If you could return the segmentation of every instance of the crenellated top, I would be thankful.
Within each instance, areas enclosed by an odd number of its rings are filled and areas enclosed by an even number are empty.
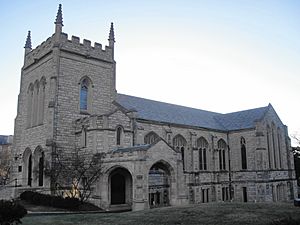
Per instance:
[[[64,52],[74,54],[86,58],[98,60],[106,62],[113,63],[114,61],[114,47],[113,43],[115,42],[114,35],[113,23],[111,23],[110,31],[109,36],[109,45],[102,49],[102,45],[96,42],[92,47],[91,41],[84,39],[82,43],[80,43],[80,38],[72,35],[71,39],[68,39],[68,34],[62,32],[63,21],[62,12],[62,6],[60,3],[59,6],[55,22],[55,33],[44,42],[38,46],[34,49],[31,48],[31,37],[29,31],[26,41],[25,48],[24,69],[33,64],[39,61],[50,53],[51,53],[54,48],[59,48],[59,50]]]
[[[83,39],[82,43],[80,42],[80,38],[72,35],[71,39],[68,39],[68,35],[62,32],[61,37],[61,44],[60,48],[62,51],[66,51],[72,53],[83,56],[83,57],[97,59],[95,60],[100,60],[109,62],[113,62],[113,51],[112,47],[106,45],[104,49],[103,49],[101,44],[96,42],[92,45],[90,40]]]
[[[83,39],[82,43],[80,42],[80,38],[72,35],[71,39],[68,39],[68,34],[64,33],[61,33],[60,42],[56,44],[55,33],[44,42],[39,45],[34,49],[27,52],[25,56],[24,69],[31,65],[37,62],[43,58],[47,55],[52,52],[53,48],[58,47],[62,51],[75,54],[82,57],[87,58],[108,62],[113,62],[113,47],[107,46],[103,49],[101,44],[96,42],[92,45],[90,40]]]

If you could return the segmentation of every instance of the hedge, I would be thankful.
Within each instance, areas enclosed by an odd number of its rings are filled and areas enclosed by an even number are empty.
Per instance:
[[[0,200],[0,224],[3,225],[20,224],[22,223],[20,219],[24,217],[27,213],[27,211],[23,206],[12,200],[13,201]]]
[[[24,200],[35,205],[40,205],[66,209],[72,210],[76,210],[81,203],[80,203],[79,199],[75,198],[64,198],[60,196],[55,196],[43,194],[37,192],[29,191],[24,191],[20,196],[21,200]]]

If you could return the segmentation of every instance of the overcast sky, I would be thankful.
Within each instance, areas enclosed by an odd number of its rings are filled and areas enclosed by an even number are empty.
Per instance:
[[[0,5],[1,48],[0,55],[0,99],[1,103],[0,114],[0,135],[13,134],[14,120],[17,109],[17,98],[19,90],[21,68],[23,63],[24,47],[27,31],[32,30],[32,46],[35,47],[52,35],[54,31],[54,23],[59,2],[63,5],[63,32],[89,40],[107,45],[110,22],[114,22],[116,41],[115,58],[117,62],[117,89],[119,93],[127,94],[217,112],[224,113],[265,106],[271,102],[284,124],[288,125],[290,134],[300,132],[300,0],[186,0],[178,1],[174,0],[128,1],[122,0],[104,1],[60,0],[26,1],[20,0],[9,1],[1,0]]]

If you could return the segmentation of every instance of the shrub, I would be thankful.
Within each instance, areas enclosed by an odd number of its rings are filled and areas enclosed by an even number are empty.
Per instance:
[[[13,201],[0,200],[0,224],[2,225],[19,224],[23,223],[19,220],[22,218],[27,214],[27,210],[21,205]]]
[[[77,209],[80,204],[80,203],[79,199],[75,198],[64,198],[60,196],[53,196],[39,193],[30,191],[24,191],[20,196],[21,200],[24,200],[36,205],[51,206],[51,207],[62,208],[66,209],[73,210]]]

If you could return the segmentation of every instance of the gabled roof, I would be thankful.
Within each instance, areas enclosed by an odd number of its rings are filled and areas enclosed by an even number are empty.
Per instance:
[[[252,109],[241,111],[224,114],[219,115],[214,118],[219,121],[226,129],[227,130],[237,130],[251,128],[255,127],[255,122],[261,120],[264,116],[268,109],[268,106],[264,107],[263,107]]]
[[[268,109],[268,106],[259,108],[236,112],[232,113],[224,114],[213,112],[182,106],[146,99],[122,94],[118,94],[116,102],[120,105],[128,110],[133,110],[137,112],[137,118],[147,120],[168,123],[192,126],[217,130],[227,131],[232,130],[245,129],[255,127],[255,122],[262,119]]]

